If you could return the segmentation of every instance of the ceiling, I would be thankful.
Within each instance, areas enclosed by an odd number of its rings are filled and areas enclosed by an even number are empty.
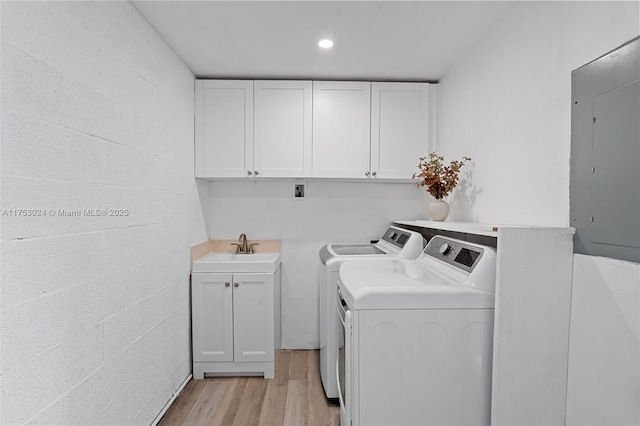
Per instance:
[[[199,78],[313,79],[438,81],[454,63],[472,47],[516,2],[512,1],[166,1],[133,1],[134,6],[139,10]],[[332,38],[336,44],[326,51],[316,45],[321,38]]]

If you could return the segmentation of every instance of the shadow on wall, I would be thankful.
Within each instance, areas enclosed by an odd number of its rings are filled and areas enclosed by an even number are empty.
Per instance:
[[[195,179],[196,186],[197,190],[198,198],[200,205],[203,219],[205,217],[205,227],[209,216],[209,196],[210,186],[208,181],[199,179]]]
[[[473,208],[476,202],[478,196],[482,191],[480,188],[472,183],[473,168],[476,164],[472,162],[460,179],[456,188],[453,193],[449,202],[451,206],[449,220],[453,221],[470,222],[478,221],[473,213]]]

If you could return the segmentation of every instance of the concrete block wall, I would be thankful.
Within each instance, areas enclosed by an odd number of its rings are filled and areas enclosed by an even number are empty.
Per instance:
[[[189,323],[189,245],[208,239],[193,174],[193,74],[129,2],[1,2],[1,179],[0,404],[0,424],[150,424],[190,373]],[[104,210],[113,209],[118,216],[102,216]]]

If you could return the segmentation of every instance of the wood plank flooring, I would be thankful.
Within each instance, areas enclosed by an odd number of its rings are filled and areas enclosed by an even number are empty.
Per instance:
[[[201,380],[190,380],[158,425],[162,426],[185,425],[246,426],[262,425],[267,426],[339,426],[339,404],[326,400],[320,379],[319,364],[319,351],[315,350],[278,351],[274,380],[260,377],[214,377]]]

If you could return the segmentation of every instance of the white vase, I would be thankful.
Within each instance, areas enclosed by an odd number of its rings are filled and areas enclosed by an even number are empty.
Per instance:
[[[431,220],[436,221],[443,221],[447,218],[449,211],[449,205],[446,201],[440,200],[434,200],[429,203],[427,207],[428,212]]]

